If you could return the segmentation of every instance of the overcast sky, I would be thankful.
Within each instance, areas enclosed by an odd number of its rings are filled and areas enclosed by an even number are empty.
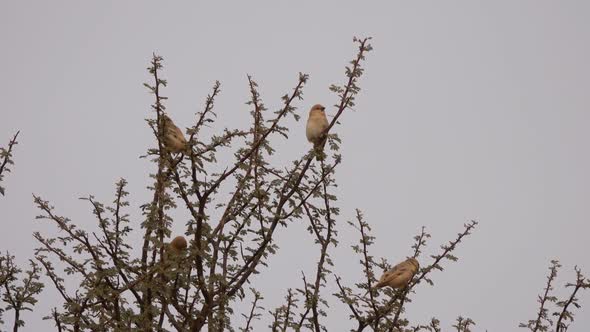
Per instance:
[[[452,239],[467,220],[478,219],[481,225],[457,250],[460,261],[433,275],[436,287],[421,285],[406,314],[417,323],[438,316],[447,330],[458,314],[475,319],[479,331],[511,331],[536,314],[536,296],[542,291],[550,259],[557,258],[564,264],[558,279],[558,296],[567,296],[561,286],[574,279],[573,267],[577,264],[589,276],[590,155],[588,150],[590,117],[590,1],[575,1],[363,1],[255,1],[205,5],[139,1],[0,1],[0,145],[5,146],[14,132],[21,130],[14,171],[5,177],[6,197],[0,197],[0,249],[15,254],[22,265],[34,254],[33,230],[53,234],[54,228],[35,220],[32,192],[52,202],[60,215],[66,215],[83,228],[92,229],[95,225],[88,203],[76,198],[92,194],[105,203],[113,200],[114,184],[121,176],[128,180],[134,226],[140,227],[139,205],[148,200],[147,184],[154,165],[139,157],[152,143],[152,135],[145,123],[152,97],[141,84],[150,79],[145,69],[153,51],[164,56],[169,110],[179,127],[189,127],[215,80],[221,81],[223,91],[216,104],[220,123],[210,132],[218,132],[224,127],[244,127],[249,113],[246,73],[254,75],[267,108],[274,110],[281,106],[280,96],[293,89],[299,71],[311,74],[304,101],[297,105],[302,116],[315,102],[333,106],[337,99],[328,89],[330,84],[344,82],[344,67],[356,53],[352,36],[372,36],[375,50],[368,57],[355,112],[347,111],[336,129],[342,139],[343,163],[337,171],[340,217],[338,221],[340,245],[333,253],[337,271],[350,286],[361,278],[361,271],[349,247],[359,239],[345,221],[353,219],[355,207],[363,210],[377,237],[372,254],[395,262],[411,254],[412,238],[423,224],[433,236],[428,254],[435,253],[439,245]],[[319,252],[302,224],[279,230],[280,252],[270,260],[271,268],[255,280],[266,298],[261,304],[269,310],[279,305],[288,288],[300,287],[300,271],[312,272]],[[41,319],[62,302],[49,284],[34,313],[25,313],[26,331],[45,331],[51,325]],[[304,134],[304,122],[292,123],[290,140],[280,143],[279,158],[286,163],[309,150]],[[342,331],[349,327],[347,308],[329,296],[331,308],[326,323],[330,331]],[[590,292],[582,294],[583,311],[577,315],[572,332],[590,330]],[[186,218],[174,223],[175,232],[182,232]],[[266,320],[257,325],[257,330],[266,330]],[[330,286],[323,294],[336,291]]]

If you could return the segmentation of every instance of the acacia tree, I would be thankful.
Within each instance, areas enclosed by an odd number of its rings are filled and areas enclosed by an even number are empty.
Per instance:
[[[197,113],[193,125],[187,129],[188,149],[183,153],[171,153],[166,147],[166,119],[174,117],[166,111],[164,91],[167,82],[162,76],[162,58],[154,54],[148,70],[154,81],[144,84],[155,97],[147,123],[154,136],[154,145],[145,155],[154,165],[151,200],[142,205],[142,220],[136,220],[127,212],[129,204],[126,179],[116,182],[114,200],[106,205],[92,196],[85,197],[98,225],[98,233],[81,229],[40,196],[34,196],[34,202],[41,212],[38,219],[54,224],[61,233],[56,237],[33,233],[39,244],[23,287],[13,286],[20,271],[9,254],[0,259],[0,285],[6,290],[3,299],[15,313],[14,332],[24,323],[19,318],[20,311],[30,309],[43,286],[38,281],[40,268],[61,297],[62,305],[45,318],[52,321],[57,331],[153,331],[225,331],[254,331],[254,321],[265,317],[272,331],[326,331],[328,300],[340,302],[350,311],[351,331],[441,331],[439,319],[434,318],[429,322],[410,322],[405,315],[405,306],[422,283],[433,284],[432,275],[447,261],[457,261],[454,250],[476,227],[477,221],[469,221],[459,235],[426,258],[423,253],[431,236],[424,228],[416,235],[411,256],[420,259],[423,265],[406,288],[375,290],[378,275],[392,266],[386,259],[373,257],[370,252],[374,237],[360,210],[349,225],[358,231],[360,240],[351,250],[360,257],[359,282],[353,285],[346,285],[337,272],[330,255],[330,249],[337,245],[337,228],[342,226],[336,201],[335,171],[342,160],[339,150],[340,139],[333,129],[355,103],[366,54],[371,51],[370,38],[355,39],[359,51],[346,68],[344,84],[330,86],[336,97],[334,116],[325,132],[327,144],[324,152],[309,150],[286,167],[272,164],[269,157],[278,153],[272,146],[278,137],[288,137],[289,129],[284,123],[288,117],[301,118],[298,111],[309,76],[299,73],[293,89],[282,97],[282,106],[273,112],[266,108],[253,78],[248,76],[250,123],[244,128],[226,129],[210,137],[204,135],[203,128],[216,122],[215,101],[221,91],[220,82],[215,83],[202,111]],[[277,308],[264,309],[263,294],[250,283],[255,274],[264,273],[279,247],[275,239],[280,229],[289,227],[297,220],[306,221],[311,239],[319,250],[314,270],[302,273],[302,284],[285,289],[285,303]],[[184,234],[189,240],[188,249],[172,253],[168,244],[171,233],[171,212],[177,209],[186,210],[190,216]],[[567,322],[572,320],[571,308],[579,306],[576,295],[579,290],[589,287],[580,270],[571,298],[556,303],[561,307],[556,325],[558,331],[565,331]],[[547,319],[547,310],[543,300],[537,321],[522,326],[541,331]],[[474,324],[470,318],[458,317],[454,326],[457,331],[470,331]],[[250,311],[240,316],[233,311],[239,301],[251,301]],[[230,152],[234,154],[234,161],[220,169],[218,154]],[[143,235],[142,245],[132,245],[129,234],[140,231]],[[326,294],[326,283],[336,283],[338,293]],[[5,158],[10,158],[11,143]],[[293,157],[280,155],[282,161]]]

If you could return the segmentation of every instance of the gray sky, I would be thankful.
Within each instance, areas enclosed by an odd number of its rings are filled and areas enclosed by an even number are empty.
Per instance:
[[[122,176],[130,182],[132,220],[139,229],[139,205],[147,200],[148,173],[155,167],[139,157],[153,141],[145,121],[152,98],[141,84],[150,79],[145,69],[153,50],[164,57],[169,111],[181,128],[189,126],[217,78],[223,85],[217,104],[220,124],[210,132],[218,132],[224,127],[243,127],[248,115],[246,74],[254,75],[268,109],[278,109],[281,95],[293,89],[299,71],[311,74],[300,115],[316,102],[331,106],[337,99],[327,88],[344,80],[343,67],[355,54],[352,36],[373,36],[374,51],[369,54],[355,113],[346,111],[337,130],[343,140],[344,163],[339,167],[340,245],[333,253],[337,271],[350,286],[362,274],[349,246],[359,238],[344,221],[353,219],[355,207],[362,209],[378,237],[372,253],[396,261],[409,255],[412,238],[423,224],[433,236],[428,254],[455,236],[468,219],[479,219],[480,227],[457,250],[460,261],[433,275],[437,287],[420,286],[414,302],[407,307],[409,318],[423,322],[436,315],[447,329],[458,314],[469,316],[478,323],[477,330],[509,331],[536,314],[536,297],[543,288],[550,258],[558,258],[564,265],[558,279],[559,295],[565,296],[561,286],[574,278],[573,267],[577,264],[589,276],[590,158],[586,143],[590,141],[590,3],[586,1],[392,1],[388,2],[308,1],[297,2],[275,1],[196,5],[132,1],[82,2],[78,1],[0,1],[0,62],[3,68],[0,83],[0,144],[4,146],[15,131],[21,129],[14,170],[6,178],[7,196],[0,199],[1,222],[0,249],[12,252],[23,265],[34,251],[33,230],[53,234],[54,228],[36,221],[31,192],[41,195],[55,205],[58,213],[72,218],[80,226],[92,229],[95,223],[88,204],[76,198],[94,193],[102,202],[112,202],[115,181]],[[261,304],[270,310],[280,304],[287,288],[300,286],[300,270],[312,271],[318,252],[300,224],[279,232],[280,253],[271,259],[271,270],[256,279],[266,298]],[[309,147],[303,134],[304,122],[293,122],[291,139],[280,142],[280,161],[286,163],[306,152]],[[40,319],[61,302],[49,286],[33,314],[26,313],[27,331],[39,331],[49,326]],[[326,324],[332,332],[349,328],[347,308],[329,296],[331,308]],[[572,331],[590,331],[590,293],[582,294],[583,314],[578,314]],[[181,233],[185,217],[173,226]],[[306,236],[309,247],[301,248],[301,236]],[[266,321],[257,326],[265,330]]]

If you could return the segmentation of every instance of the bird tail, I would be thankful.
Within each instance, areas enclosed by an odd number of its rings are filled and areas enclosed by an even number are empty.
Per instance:
[[[327,139],[324,137],[315,144],[314,145],[314,154],[316,155],[316,159],[319,161],[323,161],[325,157],[324,149]]]

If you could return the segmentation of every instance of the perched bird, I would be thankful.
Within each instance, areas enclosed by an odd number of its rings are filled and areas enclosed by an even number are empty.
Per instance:
[[[402,288],[406,287],[411,280],[418,271],[419,269],[419,264],[417,260],[412,257],[396,265],[382,275],[378,283],[374,287],[375,289],[380,288],[387,286],[394,288]]]
[[[185,256],[185,252],[188,246],[186,239],[182,236],[177,236],[169,243],[165,243],[164,252],[164,256],[163,260],[166,261],[170,260],[174,261],[178,261]]]
[[[188,246],[186,239],[182,236],[177,236],[169,243],[165,243],[164,250],[164,254],[160,263],[158,266],[154,267],[154,270],[156,278],[162,278],[166,283],[172,279],[177,278],[174,276],[178,276],[178,271],[185,256],[185,252]]]
[[[166,147],[170,152],[177,153],[186,152],[188,145],[186,140],[182,132],[173,122],[168,116],[164,115],[163,114],[162,119],[164,134],[164,143]]]
[[[306,127],[306,135],[309,142],[313,143],[315,152],[318,160],[320,160],[323,153],[323,149],[325,144],[325,140],[326,136],[324,132],[329,126],[329,123],[326,116],[325,111],[325,107],[319,104],[316,104],[310,109],[309,116]]]
[[[187,249],[188,245],[187,241],[186,240],[183,236],[176,236],[170,243],[170,247],[175,253],[179,253]]]

